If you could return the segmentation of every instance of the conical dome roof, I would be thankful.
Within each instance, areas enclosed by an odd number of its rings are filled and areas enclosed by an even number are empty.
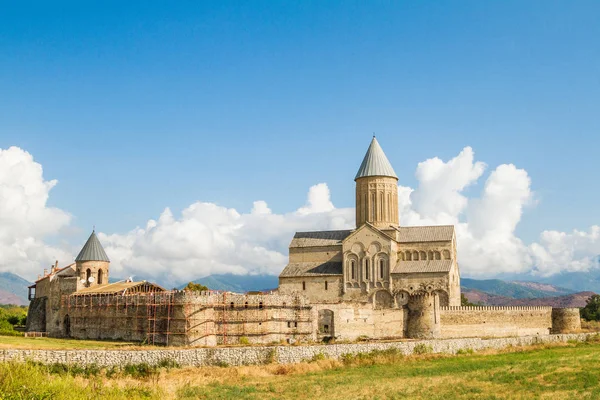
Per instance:
[[[356,175],[355,180],[359,178],[370,176],[386,176],[398,179],[398,178],[393,168],[382,149],[375,137],[373,138]]]
[[[93,231],[77,257],[76,256],[75,262],[87,261],[103,261],[110,262],[101,244],[94,231]]]

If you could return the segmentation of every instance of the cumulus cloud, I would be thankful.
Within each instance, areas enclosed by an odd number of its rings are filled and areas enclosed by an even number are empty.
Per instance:
[[[31,279],[35,278],[44,266],[48,266],[56,259],[62,260],[70,258],[70,253],[63,249],[46,244],[45,240],[49,237],[57,234],[70,223],[71,217],[68,213],[60,209],[46,206],[50,190],[57,184],[56,180],[44,181],[42,166],[33,159],[32,155],[17,147],[11,147],[5,150],[0,149],[0,271],[9,271]]]
[[[525,208],[535,204],[530,178],[526,171],[511,164],[500,164],[489,174],[478,197],[467,198],[463,192],[468,186],[476,184],[485,172],[486,163],[475,161],[473,149],[466,147],[456,157],[446,162],[434,157],[418,164],[416,175],[418,183],[417,189],[399,186],[401,224],[406,226],[419,225],[455,224],[457,234],[459,263],[463,274],[474,276],[492,276],[502,273],[519,273],[530,272],[536,275],[549,275],[562,271],[581,271],[597,266],[597,257],[600,253],[600,228],[594,225],[589,232],[575,232],[568,234],[563,232],[549,231],[541,233],[539,241],[528,245],[514,234]]]
[[[169,208],[165,209],[158,219],[148,221],[145,228],[138,228],[126,234],[98,235],[112,259],[111,268],[115,275],[134,275],[157,279],[174,285],[211,274],[231,273],[240,274],[252,273],[278,274],[287,262],[287,248],[295,231],[350,228],[354,223],[353,209],[336,209],[331,202],[327,184],[321,183],[310,188],[306,204],[293,212],[285,214],[273,214],[265,201],[255,201],[250,213],[245,214],[229,208],[210,203],[196,202],[185,209],[176,217]]]

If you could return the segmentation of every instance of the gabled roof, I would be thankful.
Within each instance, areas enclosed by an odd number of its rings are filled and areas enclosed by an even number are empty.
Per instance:
[[[342,275],[343,273],[342,262],[329,261],[327,262],[313,262],[291,263],[287,265],[281,273],[279,277],[288,277],[311,276],[336,275]]]
[[[110,262],[110,261],[94,231],[93,231],[77,257],[76,257],[75,261],[79,262],[82,261],[103,261]]]
[[[291,248],[312,247],[328,246],[337,245],[341,245],[343,240],[351,234],[352,230],[337,230],[335,231],[324,231],[302,232],[296,232],[289,247]]]
[[[396,241],[400,243],[427,242],[433,242],[452,241],[454,234],[454,225],[440,225],[438,226],[425,226],[403,227],[393,227],[399,232],[396,236]]]
[[[87,294],[118,294],[116,293],[127,294],[133,292],[147,293],[150,292],[163,292],[165,289],[156,284],[144,281],[132,282],[120,281],[120,282],[91,286],[91,287],[82,289],[72,294],[72,295]]]
[[[396,265],[392,272],[394,274],[425,273],[449,272],[452,266],[452,260],[421,260],[419,261],[399,261]]]
[[[386,176],[396,178],[398,178],[392,166],[375,137],[373,138],[356,175],[355,180],[359,178],[370,176]]]

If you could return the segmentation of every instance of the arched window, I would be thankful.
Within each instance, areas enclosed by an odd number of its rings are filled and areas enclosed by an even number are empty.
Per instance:
[[[425,252],[424,251],[420,251],[420,260],[426,260],[427,258],[427,256]]]
[[[439,260],[441,259],[441,255],[439,251],[435,251],[434,253],[435,257],[435,260]]]
[[[434,258],[433,253],[434,252],[430,250],[428,253],[428,258],[429,260],[433,260]]]
[[[372,193],[371,196],[371,220],[373,223],[376,219],[376,197],[375,193]]]
[[[88,268],[86,271],[86,279],[85,277],[86,283],[90,283],[89,280],[91,276],[91,269]]]
[[[103,283],[103,273],[102,269],[99,269],[98,272],[98,282],[96,283],[101,284]]]
[[[351,260],[350,262],[351,278],[353,280],[357,279],[356,278],[356,273],[355,269],[356,265],[355,260]]]
[[[379,274],[380,279],[384,279],[384,276],[385,262],[382,258],[379,262]]]
[[[368,280],[369,278],[369,271],[370,267],[369,263],[369,259],[365,259],[365,279]]]
[[[414,261],[418,261],[419,259],[419,255],[418,251],[414,251],[413,254],[413,259]]]

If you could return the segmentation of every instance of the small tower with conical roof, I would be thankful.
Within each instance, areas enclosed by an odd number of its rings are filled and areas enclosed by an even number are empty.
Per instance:
[[[374,136],[357,173],[355,178],[356,186],[356,225],[359,227],[368,222],[378,228],[383,229],[387,228],[391,225],[398,226],[398,179],[390,163],[378,142]]]
[[[76,258],[76,271],[78,278],[77,289],[79,290],[86,287],[107,284],[109,277],[109,267],[110,261],[94,231],[93,231],[77,257]]]

